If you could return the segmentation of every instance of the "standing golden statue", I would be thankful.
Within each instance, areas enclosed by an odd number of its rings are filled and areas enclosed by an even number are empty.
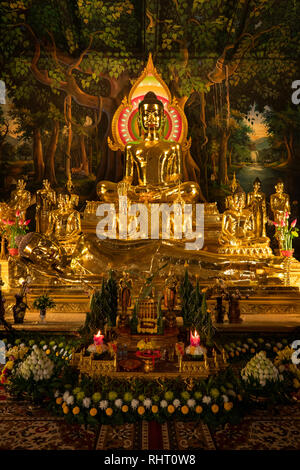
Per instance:
[[[28,190],[24,189],[26,188],[26,183],[23,179],[19,179],[17,182],[16,190],[12,191],[10,200],[8,204],[14,213],[14,216],[17,210],[20,211],[20,218],[24,220],[26,219],[26,212],[27,208],[31,205],[31,194]]]
[[[290,204],[289,195],[284,192],[284,185],[283,181],[279,180],[275,186],[275,193],[270,196],[270,207],[273,214],[273,218],[275,223],[279,225],[284,221],[286,215],[290,215],[291,210],[290,209]],[[276,231],[275,237],[278,239],[279,249],[282,249],[282,233]]]
[[[119,300],[121,307],[120,323],[119,324],[120,327],[126,326],[127,320],[127,311],[129,306],[130,308],[131,304],[131,296],[132,284],[132,280],[129,276],[129,272],[123,272],[123,277],[120,279],[119,284]]]
[[[56,192],[52,189],[49,181],[46,178],[43,182],[43,187],[36,192],[36,232],[42,233],[46,233],[48,229],[50,213],[55,209],[56,203]]]
[[[69,175],[66,185],[66,188],[68,193],[70,197],[70,200],[73,206],[74,207],[78,206],[79,202],[79,195],[75,193],[75,188],[71,178],[71,175]]]
[[[191,202],[198,199],[200,191],[199,185],[194,182],[182,182],[183,176],[182,150],[180,144],[162,139],[161,134],[164,124],[164,105],[153,92],[148,92],[139,105],[138,121],[140,132],[144,136],[142,141],[128,143],[125,148],[125,176],[119,184],[108,181],[99,182],[97,186],[97,193],[100,199],[109,202],[115,202],[118,198],[118,189],[122,186],[123,194],[125,184],[127,197],[133,201],[164,202],[175,201],[180,197],[186,202]],[[138,185],[132,185],[135,171],[138,178]]]
[[[230,184],[231,194],[226,197],[225,200],[225,208],[228,209],[231,205],[234,195],[236,192],[239,186],[239,182],[237,181],[235,172],[234,171],[233,178]],[[242,187],[241,190],[242,192]]]
[[[164,301],[164,305],[167,309],[166,315],[165,322],[167,328],[174,328],[176,325],[176,316],[174,310],[176,305],[177,297],[177,292],[178,280],[175,275],[173,268],[170,268],[168,276],[165,281],[165,285],[163,293]]]
[[[265,194],[261,190],[261,182],[257,176],[253,183],[253,191],[247,194],[247,206],[251,211],[253,215],[253,224],[254,222],[253,230],[255,238],[260,239],[264,239],[266,236],[266,232],[265,225],[267,221],[266,200]]]

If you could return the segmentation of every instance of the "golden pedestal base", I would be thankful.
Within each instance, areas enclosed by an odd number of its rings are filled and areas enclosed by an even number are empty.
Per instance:
[[[81,374],[85,374],[91,377],[95,377],[105,375],[109,375],[117,370],[117,365],[116,356],[110,360],[95,359],[93,353],[89,356],[84,356],[84,352],[82,351],[79,353],[73,353],[72,356],[71,365],[78,368]]]
[[[268,258],[273,256],[272,250],[268,245],[263,243],[264,244],[257,244],[254,246],[227,246],[229,245],[222,246],[218,249],[218,253],[228,255],[235,255],[244,257],[263,258]]]
[[[144,340],[151,339],[151,343],[158,349],[161,351],[166,350],[169,359],[173,361],[175,350],[175,345],[178,341],[178,335],[179,331],[178,328],[166,329],[163,335],[157,335],[141,334],[131,335],[130,328],[119,328],[116,330],[117,336],[117,340],[120,345],[127,345],[128,351],[136,351],[138,342]]]

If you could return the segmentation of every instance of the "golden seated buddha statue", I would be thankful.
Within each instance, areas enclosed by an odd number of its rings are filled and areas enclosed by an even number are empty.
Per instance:
[[[81,224],[79,212],[74,209],[71,198],[67,195],[60,194],[58,198],[58,207],[50,213],[49,220],[49,225],[45,235],[59,242],[65,248],[67,253],[72,252],[72,248],[79,238],[81,234]]]
[[[263,257],[272,255],[272,251],[269,245],[270,240],[264,236],[260,236],[264,233],[261,226],[265,221],[260,222],[258,228],[258,219],[256,214],[253,193],[250,193],[249,200],[249,206],[246,206],[246,197],[245,193],[239,185],[233,194],[227,200],[228,209],[223,213],[221,234],[219,238],[219,242],[221,246],[218,251],[225,254],[253,256]],[[255,190],[257,195],[258,186]]]
[[[182,151],[179,143],[161,139],[161,132],[164,127],[164,105],[153,92],[148,92],[139,105],[138,123],[141,135],[143,130],[143,140],[129,143],[125,146],[125,175],[120,183],[105,181],[98,182],[97,193],[100,200],[108,202],[116,202],[120,193],[127,195],[128,199],[134,202],[173,202],[179,198],[185,202],[193,202],[199,198],[200,190],[199,185],[195,182],[182,182]],[[133,185],[134,171],[137,170],[138,185]]]

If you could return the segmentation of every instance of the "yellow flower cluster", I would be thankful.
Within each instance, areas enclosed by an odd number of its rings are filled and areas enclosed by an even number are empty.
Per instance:
[[[224,408],[226,411],[230,411],[233,407],[233,403],[231,402],[225,402],[224,404]]]
[[[275,366],[278,366],[285,362],[287,362],[291,361],[291,357],[294,351],[293,349],[288,346],[287,347],[280,351],[278,351],[277,356],[274,361]]]
[[[15,346],[11,348],[6,352],[6,357],[8,357],[8,358],[13,356],[15,360],[20,359],[22,360],[26,354],[28,352],[29,348],[25,346],[19,347],[21,346]]]
[[[140,340],[137,344],[137,348],[140,350],[151,350],[155,349],[155,345],[150,341],[146,342],[144,340]]]

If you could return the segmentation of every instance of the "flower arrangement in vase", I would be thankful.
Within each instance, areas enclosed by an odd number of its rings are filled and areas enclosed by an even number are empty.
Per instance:
[[[299,229],[296,227],[297,219],[293,220],[289,226],[289,213],[285,212],[283,219],[279,223],[272,221],[273,225],[275,226],[275,230],[277,235],[277,238],[281,241],[280,245],[280,252],[281,256],[288,257],[292,257],[294,252],[293,247],[293,238],[298,237],[298,233]]]
[[[18,255],[18,249],[16,239],[18,236],[25,235],[28,228],[28,224],[30,223],[30,219],[26,220],[21,219],[21,215],[18,209],[15,214],[15,221],[11,220],[6,220],[2,219],[2,224],[6,226],[5,233],[8,239],[9,246],[8,250],[10,255],[14,256]]]
[[[33,304],[34,308],[39,309],[40,311],[40,318],[42,323],[44,323],[45,322],[46,310],[52,308],[54,308],[56,305],[52,298],[51,298],[46,294],[45,294],[36,298]]]

